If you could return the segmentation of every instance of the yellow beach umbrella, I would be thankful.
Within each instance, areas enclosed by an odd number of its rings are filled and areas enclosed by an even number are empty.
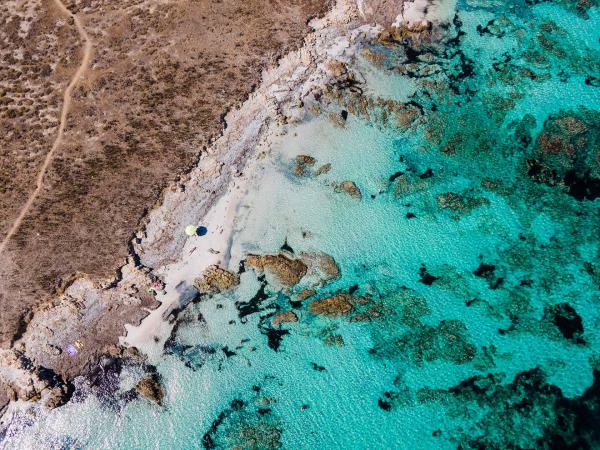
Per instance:
[[[185,231],[186,235],[191,236],[193,236],[197,234],[197,227],[193,225],[188,225],[187,227],[186,225]]]

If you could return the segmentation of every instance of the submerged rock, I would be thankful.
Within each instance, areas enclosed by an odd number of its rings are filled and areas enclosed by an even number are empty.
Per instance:
[[[246,425],[241,427],[239,431],[239,444],[233,447],[235,449],[262,449],[271,450],[278,449],[282,447],[281,439],[282,431],[276,427],[266,422],[252,426]]]
[[[322,165],[315,171],[315,175],[318,176],[329,172],[331,168],[331,164],[330,163],[326,163]]]
[[[353,198],[358,199],[362,199],[362,194],[360,190],[354,182],[349,180],[347,180],[340,183],[335,189],[336,192],[345,192]]]
[[[572,449],[597,448],[600,437],[598,422],[600,415],[598,404],[600,397],[600,372],[594,369],[592,385],[580,396],[572,398],[564,394],[559,387],[549,382],[547,375],[541,368],[537,367],[527,371],[519,372],[511,383],[501,374],[478,375],[466,379],[448,389],[423,388],[417,392],[417,402],[422,403],[439,402],[446,410],[446,414],[456,417],[472,417],[473,421],[468,423],[466,427],[451,431],[453,440],[459,448],[548,448]],[[478,412],[476,418],[471,414],[476,408]]]
[[[422,116],[420,109],[412,105],[408,105],[405,107],[394,111],[394,116],[396,124],[400,129],[408,129],[414,122]]]
[[[390,296],[389,302],[393,307],[395,311],[394,320],[398,322],[409,326],[416,327],[422,318],[431,312],[426,300],[426,299],[413,290],[405,287],[403,287]]]
[[[156,375],[148,375],[138,382],[136,386],[136,390],[140,395],[149,400],[159,405],[162,405],[162,401],[164,397],[164,392],[162,386],[159,381]]]
[[[582,337],[584,331],[582,319],[573,307],[567,303],[560,303],[546,308],[545,307],[543,319],[544,320],[556,326],[564,338],[572,341],[575,343],[582,344],[585,342]]]
[[[217,265],[210,265],[203,273],[203,274],[194,281],[194,285],[200,293],[213,294],[217,294],[225,291],[239,284],[239,275],[231,272]]]
[[[301,154],[296,157],[296,162],[299,164],[312,166],[316,163],[316,159],[313,156]]]
[[[420,316],[428,310],[421,304],[422,312],[417,316],[403,322],[412,327],[408,331],[396,330],[378,330],[372,354],[387,358],[407,360],[419,366],[431,362],[440,360],[458,364],[464,364],[473,360],[477,353],[477,348],[471,343],[467,328],[463,323],[457,320],[444,320],[435,326],[419,322]],[[410,304],[406,304],[401,315],[407,314],[406,306],[410,308]]]
[[[328,336],[324,338],[323,343],[328,346],[331,347],[340,347],[344,346],[344,341],[342,336],[340,335],[335,334],[331,335],[328,335]]]
[[[339,317],[347,315],[353,310],[353,298],[350,294],[340,293],[324,299],[312,301],[309,305],[310,311],[314,314],[330,317]]]
[[[525,162],[528,176],[535,182],[560,187],[577,200],[593,200],[600,196],[600,161],[598,149],[600,144],[600,116],[599,112],[583,109],[579,111],[563,111],[547,120]]]
[[[469,212],[477,207],[491,204],[489,200],[483,197],[473,197],[469,195],[455,193],[453,192],[449,192],[436,195],[436,200],[440,209],[448,209],[452,211],[464,213]]]
[[[272,320],[272,324],[273,326],[277,326],[281,324],[282,323],[294,323],[298,321],[298,316],[292,311],[287,311],[285,312],[279,313],[274,316]]]
[[[309,155],[305,155],[301,154],[296,157],[295,162],[296,160],[293,170],[295,175],[300,176],[305,176],[309,175],[309,167],[314,165],[316,163],[316,159]]]
[[[339,277],[341,272],[334,258],[328,254],[322,253],[308,253],[302,252],[300,257],[307,267],[307,273],[302,283],[314,285],[322,285]]]
[[[346,121],[342,116],[341,114],[337,114],[332,112],[328,115],[328,119],[337,127],[340,128],[344,128],[346,125]]]
[[[430,181],[425,181],[421,178],[417,179],[414,179],[406,174],[400,172],[395,174],[390,177],[390,182],[394,182],[394,195],[398,198],[411,194],[423,191],[430,185]]]
[[[265,273],[269,284],[279,286],[283,288],[290,288],[296,285],[307,273],[307,267],[301,260],[290,258],[282,254],[276,255],[248,255],[244,261],[248,265],[252,267],[259,272]]]
[[[310,289],[304,289],[295,294],[296,299],[300,301],[303,301],[310,297],[315,295],[317,291]]]

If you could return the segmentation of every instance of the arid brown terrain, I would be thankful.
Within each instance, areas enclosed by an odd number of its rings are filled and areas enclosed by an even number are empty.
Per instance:
[[[32,309],[46,300],[77,272],[100,278],[112,275],[128,254],[128,243],[149,209],[156,204],[162,190],[192,166],[203,149],[222,129],[224,113],[245,99],[259,81],[263,69],[274,63],[281,54],[299,46],[308,30],[307,20],[325,12],[329,2],[320,0],[71,0],[64,4],[77,17],[92,43],[91,60],[74,86],[61,141],[51,159],[38,194],[0,256],[0,347],[7,348],[25,327]],[[35,189],[38,175],[57,137],[65,90],[82,63],[84,43],[73,21],[54,0],[13,0],[0,2],[0,241],[4,240]]]

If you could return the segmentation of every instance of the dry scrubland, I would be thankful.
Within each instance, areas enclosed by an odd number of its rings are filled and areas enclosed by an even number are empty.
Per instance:
[[[65,137],[45,177],[44,187],[28,215],[0,258],[0,347],[6,348],[25,327],[32,309],[57,291],[78,271],[97,277],[112,275],[128,254],[128,242],[142,222],[146,211],[157,203],[161,191],[194,164],[203,148],[223,128],[222,114],[245,99],[260,79],[262,69],[274,63],[280,55],[301,44],[310,18],[325,12],[328,3],[316,0],[212,0],[85,0],[64,2],[80,18],[93,43],[93,55],[85,76],[73,91],[73,99],[65,129]],[[63,15],[52,0],[13,0],[0,2],[0,236],[2,240],[34,187],[37,173],[54,140],[58,128],[63,92],[80,63],[83,44],[72,21]]]

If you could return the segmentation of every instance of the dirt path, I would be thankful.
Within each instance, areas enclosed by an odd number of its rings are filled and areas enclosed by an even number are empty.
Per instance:
[[[64,94],[63,103],[57,137],[56,138],[51,149],[46,156],[45,159],[36,179],[36,188],[30,195],[27,201],[23,206],[17,218],[10,229],[8,233],[0,244],[0,254],[4,251],[7,244],[18,230],[24,218],[31,208],[35,200],[39,194],[43,186],[44,177],[56,151],[62,142],[67,118],[71,103],[71,94],[78,81],[82,77],[88,66],[92,51],[92,44],[87,33],[78,18],[67,9],[61,0],[53,0],[57,7],[67,16],[73,20],[81,39],[84,43],[84,54],[80,65],[67,87]]]

